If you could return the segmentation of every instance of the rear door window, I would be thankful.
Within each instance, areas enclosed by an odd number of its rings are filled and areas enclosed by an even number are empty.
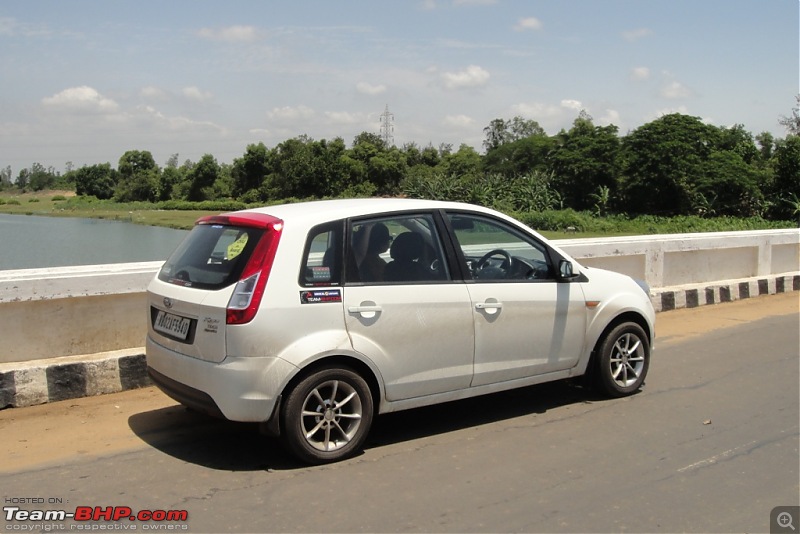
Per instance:
[[[337,221],[312,228],[308,235],[303,256],[300,278],[300,285],[304,287],[327,286],[341,284],[342,233],[343,221]]]
[[[431,214],[401,214],[393,216],[356,220],[350,223],[347,278],[348,283],[382,284],[403,283],[425,283],[447,281],[451,279],[442,244],[434,218]]]
[[[165,263],[158,275],[159,280],[178,285],[209,290],[221,289],[237,282],[248,260],[264,231],[260,228],[241,227],[216,224],[201,224],[194,227],[187,237]]]

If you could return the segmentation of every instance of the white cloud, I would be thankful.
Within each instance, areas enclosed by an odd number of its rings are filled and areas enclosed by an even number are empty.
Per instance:
[[[678,107],[662,108],[657,110],[652,114],[644,117],[643,122],[645,123],[650,122],[665,115],[676,113],[685,114],[689,114],[687,106],[676,106]]]
[[[189,87],[185,87],[182,91],[183,96],[191,100],[198,101],[205,101],[211,99],[213,95],[209,92],[205,92],[194,86]]]
[[[197,35],[202,38],[216,41],[231,42],[251,42],[258,39],[258,33],[255,27],[251,26],[236,25],[222,28],[203,28],[197,31]]]
[[[670,99],[678,99],[691,97],[692,93],[691,90],[686,87],[678,81],[672,81],[661,89],[660,94],[663,98]]]
[[[119,107],[117,103],[113,100],[102,96],[95,89],[88,86],[80,86],[66,89],[52,96],[42,99],[42,103],[49,108],[72,111],[80,111],[103,114],[116,112]]]
[[[137,106],[135,116],[128,116],[125,118],[139,122],[143,120],[150,122],[152,127],[156,127],[160,130],[164,130],[172,132],[188,132],[197,133],[201,130],[213,131],[220,134],[228,133],[226,129],[210,121],[196,121],[187,117],[177,116],[169,116],[164,114],[151,106]]]
[[[648,28],[639,28],[635,29],[622,32],[622,36],[626,41],[634,42],[646,37],[650,36],[653,32]]]
[[[569,99],[565,99],[560,102],[562,108],[575,110],[579,111],[583,109],[583,105],[580,101],[576,100]]]
[[[46,26],[21,23],[17,19],[9,17],[0,17],[0,36],[4,36],[11,37],[15,36],[34,37],[47,37],[53,34]]]
[[[604,115],[598,119],[598,123],[602,125],[612,125],[620,126],[621,118],[620,113],[616,110],[610,109],[606,109]]]
[[[451,89],[458,89],[466,87],[474,87],[484,85],[488,82],[490,75],[488,71],[476,65],[470,65],[465,70],[457,72],[446,72],[441,75],[446,88]]]
[[[466,128],[471,127],[475,124],[475,120],[468,116],[461,114],[457,115],[449,115],[444,118],[442,122],[446,125],[451,126],[462,128]]]
[[[426,10],[433,10],[437,8],[436,0],[423,0],[421,4],[421,9]]]
[[[325,116],[329,119],[329,121],[335,124],[356,124],[360,123],[364,121],[364,116],[360,113],[338,112],[324,112]]]
[[[646,67],[636,67],[631,70],[630,78],[635,81],[641,81],[649,79],[650,75],[650,69]]]
[[[295,107],[285,106],[287,107],[273,108],[268,114],[269,118],[277,120],[285,120],[289,121],[301,119],[307,119],[313,117],[315,114],[314,110],[304,105]]]
[[[378,95],[384,93],[387,89],[385,85],[373,85],[366,82],[359,82],[356,86],[357,92],[368,95]]]
[[[168,97],[167,93],[163,89],[153,86],[147,86],[142,88],[139,92],[140,96],[146,99],[153,100],[157,100],[162,101],[167,99]]]
[[[542,22],[538,19],[534,17],[521,18],[514,27],[515,31],[540,30],[543,26]]]

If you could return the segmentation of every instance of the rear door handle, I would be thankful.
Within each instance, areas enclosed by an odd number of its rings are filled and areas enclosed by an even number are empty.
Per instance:
[[[374,320],[382,312],[382,308],[373,301],[364,301],[357,305],[348,307],[348,313],[355,315],[360,315],[361,319],[368,320]]]
[[[484,310],[501,309],[504,305],[500,302],[486,302],[482,303],[476,303],[475,308],[479,310]]]
[[[381,307],[377,305],[364,305],[360,306],[352,306],[348,307],[348,312],[353,314],[358,313],[374,313],[382,311]]]

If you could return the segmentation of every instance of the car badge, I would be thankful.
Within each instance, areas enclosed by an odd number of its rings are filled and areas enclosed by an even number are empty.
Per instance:
[[[163,303],[166,308],[171,309],[173,305],[173,303],[171,299],[167,297],[166,296],[163,300]]]

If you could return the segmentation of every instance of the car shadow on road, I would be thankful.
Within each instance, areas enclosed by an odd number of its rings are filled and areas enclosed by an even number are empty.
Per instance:
[[[278,439],[260,434],[256,424],[237,423],[214,418],[177,405],[132,415],[128,421],[129,427],[143,441],[164,453],[183,461],[218,470],[239,471],[290,470],[308,467],[291,457],[282,447]],[[421,408],[382,415],[376,418],[365,446],[365,451],[393,444],[442,434],[514,418],[546,413],[551,409],[577,404],[599,402],[603,400],[592,392],[567,382],[555,382]]]

